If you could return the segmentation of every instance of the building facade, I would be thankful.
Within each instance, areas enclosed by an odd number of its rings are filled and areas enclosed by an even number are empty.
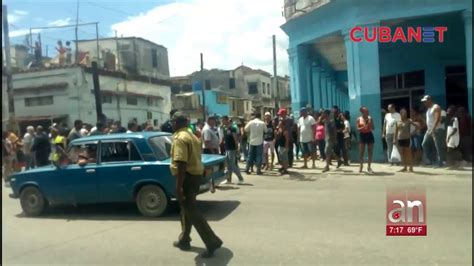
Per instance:
[[[76,66],[44,69],[13,74],[13,87],[15,107],[15,119],[20,125],[20,130],[24,131],[27,125],[49,125],[54,122],[65,123],[70,127],[76,119],[93,124],[97,123],[96,106],[91,68]],[[103,112],[109,120],[122,121],[123,125],[134,118],[139,124],[147,122],[157,127],[168,119],[171,108],[171,94],[169,81],[163,80],[144,80],[127,76],[122,73],[100,70],[99,79]]]
[[[139,37],[124,37],[120,38],[103,38],[98,41],[94,40],[78,40],[79,54],[89,57],[85,60],[80,59],[89,67],[91,61],[99,61],[99,66],[109,70],[122,72],[135,75],[142,75],[162,79],[166,79],[170,78],[168,56],[167,48],[163,46]]]
[[[383,158],[381,135],[382,119],[380,110],[390,103],[407,108],[417,108],[421,107],[420,98],[425,94],[429,94],[444,108],[451,104],[465,105],[472,113],[472,2],[468,0],[437,1],[419,0],[381,1],[377,0],[357,1],[331,0],[286,0],[284,14],[287,21],[282,27],[289,37],[290,78],[293,111],[309,104],[315,108],[328,108],[335,105],[351,112],[353,125],[361,106],[368,106],[375,123],[375,159],[379,160]],[[400,29],[407,35],[408,28],[428,30],[441,26],[447,28],[442,42],[438,33],[426,36],[437,37],[427,41],[394,41],[370,41],[381,27],[387,29],[393,34]],[[353,31],[356,26],[369,30],[367,36],[361,31]],[[353,153],[352,157],[355,161],[358,157]]]

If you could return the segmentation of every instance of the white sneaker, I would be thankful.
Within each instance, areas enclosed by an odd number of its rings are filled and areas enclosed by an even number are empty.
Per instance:
[[[240,179],[237,184],[240,185],[244,184],[244,181],[240,181]]]
[[[227,180],[225,181],[224,181],[220,184],[223,185],[227,184],[231,184],[233,183]]]

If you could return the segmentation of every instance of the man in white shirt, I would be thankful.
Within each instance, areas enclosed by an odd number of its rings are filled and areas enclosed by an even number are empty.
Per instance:
[[[261,169],[263,158],[263,147],[264,135],[266,131],[266,125],[261,119],[261,113],[254,113],[254,119],[252,120],[245,126],[244,130],[249,133],[249,154],[247,163],[246,168],[246,173],[250,175],[250,170],[255,163],[257,167],[257,175],[262,175]]]
[[[399,113],[397,111],[396,113],[395,105],[393,104],[389,104],[388,107],[388,112],[385,116],[384,120],[384,124],[383,128],[382,137],[386,139],[387,147],[387,154],[388,162],[393,166],[394,163],[391,157],[392,152],[393,148],[393,143],[396,127],[397,122],[401,121],[401,117]]]
[[[313,146],[314,144],[314,126],[316,122],[313,117],[309,115],[306,108],[302,108],[300,111],[301,116],[298,121],[298,137],[300,142],[304,163],[302,169],[308,169],[307,162],[308,158],[312,155],[313,167],[315,169],[315,159]]]
[[[24,136],[22,141],[23,145],[23,150],[25,157],[25,170],[28,170],[34,168],[35,164],[34,159],[34,153],[30,151],[34,141],[34,131],[35,131],[33,126],[27,126],[27,131]]]
[[[219,154],[219,144],[220,144],[217,127],[215,129],[216,123],[216,118],[212,116],[208,117],[207,123],[204,127],[202,132],[203,146],[203,153],[206,154]]]
[[[442,167],[444,158],[443,157],[443,151],[445,144],[445,132],[442,127],[442,109],[438,104],[434,103],[432,97],[426,94],[421,101],[427,109],[426,114],[426,118],[427,130],[424,137],[422,145],[424,154],[428,164],[435,165],[436,167],[436,162],[438,167]]]

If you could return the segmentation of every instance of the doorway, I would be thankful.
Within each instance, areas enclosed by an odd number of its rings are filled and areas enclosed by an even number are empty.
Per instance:
[[[447,107],[451,105],[459,105],[467,108],[468,103],[467,84],[466,68],[465,64],[460,66],[450,66],[445,68],[445,81],[446,97],[446,101]]]

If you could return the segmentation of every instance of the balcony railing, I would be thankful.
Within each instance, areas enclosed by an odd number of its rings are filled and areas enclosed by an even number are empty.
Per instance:
[[[332,0],[284,0],[285,4],[283,12],[283,14],[287,21],[295,18],[299,16],[303,15],[316,9],[330,2]]]

